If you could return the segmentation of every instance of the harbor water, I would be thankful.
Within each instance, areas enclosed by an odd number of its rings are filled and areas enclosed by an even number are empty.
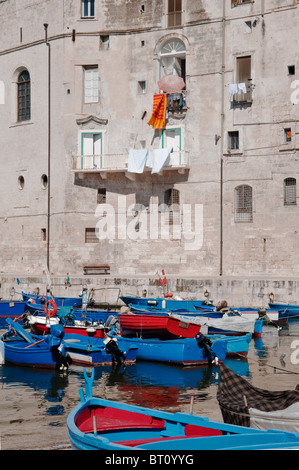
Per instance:
[[[69,413],[79,401],[78,389],[84,387],[83,367],[71,365],[68,371],[62,372],[32,369],[2,364],[0,368],[0,442],[2,450],[71,450],[67,432],[66,420]],[[216,397],[217,387],[220,378],[218,367],[176,367],[166,364],[138,361],[133,365],[114,367],[107,366],[95,368],[94,395],[102,398],[174,412],[178,411],[188,413],[192,410],[193,414],[207,417],[212,420],[223,421]],[[292,321],[279,332],[274,326],[265,326],[261,339],[251,341],[247,359],[230,359],[225,361],[226,365],[257,387],[273,390],[294,389],[299,381],[299,321]]]

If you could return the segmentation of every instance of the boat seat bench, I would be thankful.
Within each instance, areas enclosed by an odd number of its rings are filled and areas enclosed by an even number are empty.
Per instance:
[[[186,435],[182,436],[172,436],[155,438],[141,439],[132,440],[124,441],[117,441],[117,444],[133,447],[138,446],[149,443],[162,441],[166,440],[183,439],[187,437],[191,437],[196,438],[200,437],[217,436],[222,435],[222,431],[215,429],[203,427],[195,425],[186,425],[184,430]]]

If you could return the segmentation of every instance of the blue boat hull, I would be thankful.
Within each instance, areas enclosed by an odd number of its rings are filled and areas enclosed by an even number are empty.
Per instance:
[[[144,298],[129,296],[122,296],[121,299],[134,313],[141,313],[142,309],[144,314],[147,310],[148,312],[167,313],[179,313],[180,315],[199,316],[203,316],[211,318],[221,318],[222,314],[218,311],[214,305],[208,304],[203,300],[181,300],[158,298]],[[285,308],[276,309],[272,308],[266,310],[266,312],[271,321],[280,324],[284,324],[288,321],[289,313]],[[232,309],[235,310],[246,316],[256,315],[257,319],[259,316],[259,308],[254,308],[241,307]]]
[[[168,310],[177,312],[182,311],[196,312],[198,308],[205,306],[205,301],[195,300],[178,300],[170,298],[144,298],[129,296],[122,296],[121,299],[127,306],[131,306],[140,308],[144,308],[151,311],[156,310]]]
[[[199,347],[195,338],[163,340],[155,338],[148,339],[119,337],[118,335],[117,339],[119,346],[123,349],[127,349],[128,347],[137,348],[137,359],[170,363],[183,366],[201,365],[206,365],[210,363],[209,359],[206,355],[204,349]],[[211,348],[213,352],[217,357],[219,361],[223,361],[225,359],[227,350],[226,345],[226,341],[217,339],[213,343]]]
[[[73,334],[66,334],[64,337],[65,346],[67,351],[71,358],[73,363],[81,365],[97,366],[102,365],[112,365],[116,360],[112,353],[108,351],[102,339]],[[132,363],[136,361],[137,353],[137,348],[129,348],[127,350],[122,348],[119,349],[124,355],[122,362],[126,364]]]
[[[61,346],[61,337],[50,335],[43,337],[36,335],[32,335],[22,328],[22,327],[19,323],[15,323],[10,319],[6,319],[11,328],[2,335],[0,339],[0,363],[8,363],[20,366],[55,369],[62,365],[63,361],[59,346]],[[59,334],[63,334],[63,329],[59,331]]]
[[[5,362],[21,366],[33,367],[38,368],[46,368],[55,369],[57,366],[57,360],[53,354],[45,344],[41,343],[37,344],[26,350],[25,348],[29,344],[19,344],[15,341],[10,344],[4,342],[0,339],[0,354],[3,358]]]
[[[288,320],[290,321],[299,319],[299,305],[291,304],[273,303],[269,303],[269,307],[272,309],[287,310],[288,312]]]
[[[79,297],[55,297],[55,302],[58,307],[63,306],[81,306],[82,304],[82,299]],[[33,294],[29,294],[22,292],[22,296],[24,301],[27,302],[31,299],[38,304],[39,304],[43,301],[44,304],[46,300],[50,300],[53,298],[49,296],[44,296]]]
[[[6,318],[10,318],[14,319],[20,317],[24,314],[25,308],[25,301],[0,300],[0,328],[5,328],[6,326]]]

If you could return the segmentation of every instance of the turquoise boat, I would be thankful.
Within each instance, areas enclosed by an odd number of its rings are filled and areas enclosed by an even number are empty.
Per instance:
[[[183,413],[171,413],[93,397],[92,388],[94,376],[94,368],[89,378],[84,369],[85,385],[85,395],[83,389],[79,389],[80,401],[70,413],[67,418],[68,435],[72,448],[76,450],[85,450],[128,451],[140,450],[155,451],[160,450],[174,452],[190,450],[255,450],[278,449],[299,449],[299,434],[274,431],[263,431],[235,425],[211,421],[207,418]]]
[[[224,361],[227,355],[247,355],[252,335],[248,335],[233,337],[213,335],[206,336],[199,333],[193,338],[180,338],[167,340],[163,340],[158,338],[132,338],[117,336],[118,345],[123,349],[132,348],[137,348],[137,359],[169,363],[182,366],[187,366],[217,364]]]
[[[62,325],[54,325],[51,329],[51,334],[43,337],[36,335],[32,335],[22,328],[20,324],[8,318],[9,330],[4,332],[0,339],[0,363],[4,364],[6,363],[29,367],[40,368],[60,369],[68,367],[68,362],[63,343],[64,331]]]

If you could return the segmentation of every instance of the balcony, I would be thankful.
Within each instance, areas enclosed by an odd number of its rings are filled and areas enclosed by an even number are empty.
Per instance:
[[[239,83],[237,84],[233,84],[229,86],[230,90],[231,100],[233,106],[251,105],[252,101],[252,95],[253,85],[250,83]]]
[[[167,93],[167,112],[174,113],[186,113],[187,109],[186,100],[186,91],[181,91],[183,92],[173,93]]]
[[[90,174],[100,174],[102,179],[107,179],[108,174],[119,173],[123,173],[130,179],[134,179],[136,174],[128,172],[128,162],[129,154],[104,154],[102,155],[73,155],[72,162],[72,171],[77,174],[83,175]],[[189,168],[189,160],[187,152],[183,151],[174,151],[169,154],[168,158],[161,171],[177,171],[181,174],[184,174]],[[143,174],[150,174],[152,168],[145,166]]]

